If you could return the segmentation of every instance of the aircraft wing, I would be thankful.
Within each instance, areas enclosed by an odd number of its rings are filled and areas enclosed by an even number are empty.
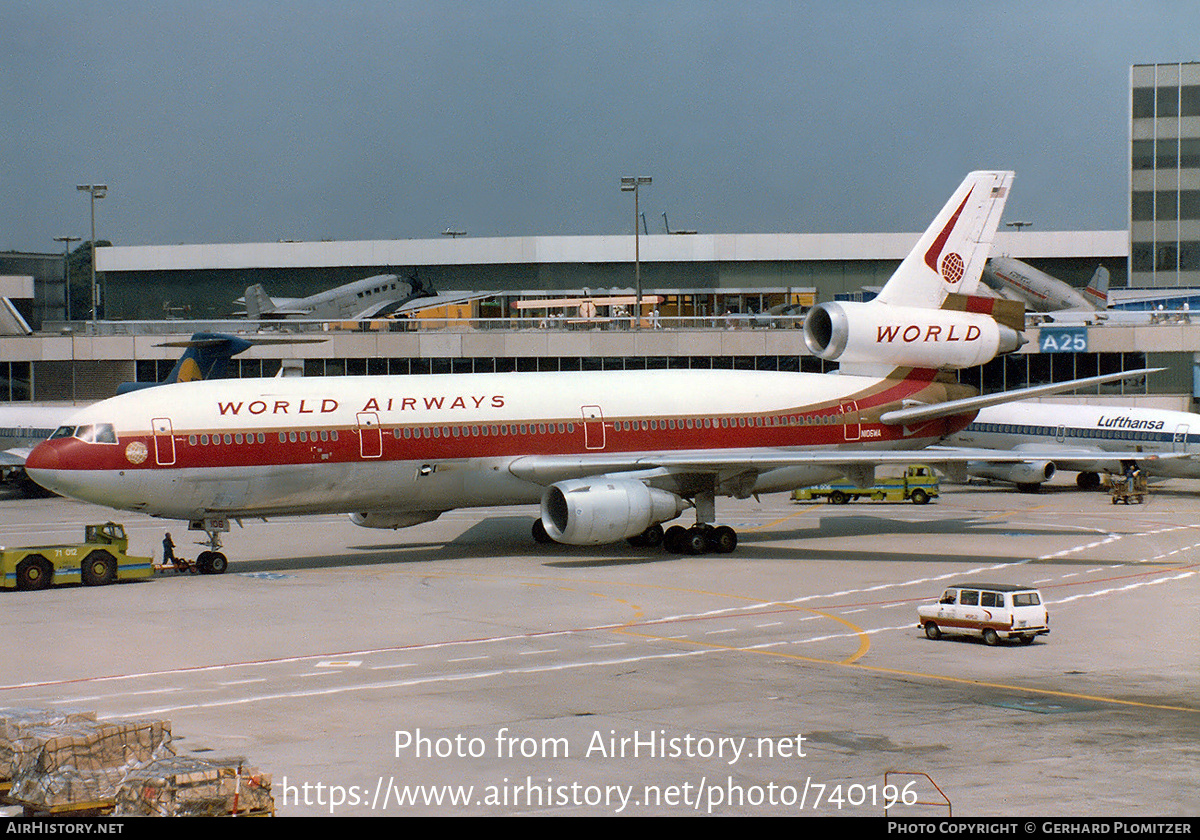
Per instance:
[[[451,292],[415,298],[404,303],[395,309],[393,314],[399,314],[411,312],[427,308],[459,304],[487,298],[499,293],[495,291],[484,291],[482,292]]]
[[[284,307],[280,306],[267,312],[260,313],[257,317],[263,319],[276,319],[288,317],[307,317],[312,315],[312,309]]]
[[[396,305],[396,299],[389,299],[377,300],[370,305],[346,319],[355,321],[369,319],[378,316],[387,315],[391,314],[391,309]]]
[[[998,463],[1019,463],[1029,460],[1031,454],[983,449],[958,449],[945,447],[902,450],[865,450],[860,448],[798,451],[774,449],[752,449],[686,453],[657,453],[637,455],[573,456],[537,455],[520,457],[509,465],[510,472],[519,478],[544,485],[569,479],[621,474],[653,483],[655,476],[712,475],[724,479],[743,474],[757,475],[773,470],[794,467],[822,466],[849,471],[854,469],[886,465],[921,463],[933,466],[963,464],[974,461],[988,461]],[[1143,462],[1188,457],[1183,453],[1114,453],[1104,453],[1111,460],[1134,459]],[[1040,457],[1057,460],[1056,456],[1079,457],[1078,448],[1041,452]]]
[[[1117,464],[1122,461],[1134,461],[1143,462],[1192,458],[1193,454],[1185,452],[1148,452],[1135,449],[1125,450],[1105,450],[1090,447],[1046,445],[1022,446],[1007,450],[977,449],[962,449],[957,447],[934,445],[923,451],[929,453],[926,463],[939,463],[943,455],[969,454],[971,460],[999,463],[1011,463],[1025,461],[1053,461],[1058,468],[1069,471],[1086,471],[1102,464]],[[950,463],[960,460],[956,457]]]
[[[1121,472],[1121,462],[1135,461],[1141,464],[1148,462],[1187,459],[1194,459],[1194,455],[1186,452],[1158,453],[1134,450],[1107,450],[1091,447],[1069,446],[1064,447],[1051,444],[1021,445],[1010,450],[982,450],[988,454],[976,459],[986,463],[1012,463],[1014,459],[1008,456],[1022,456],[1020,460],[1029,461],[1052,461],[1057,469],[1072,472]],[[953,447],[933,446],[931,450],[954,452],[959,451]],[[996,458],[997,454],[1005,455],[1003,459]]]
[[[193,339],[163,342],[153,346],[158,347],[199,348],[216,348],[244,342],[246,346],[238,349],[238,353],[250,346],[264,346],[320,343],[329,339],[323,338],[284,337],[236,336],[229,336],[221,334],[196,334]]]
[[[0,465],[5,466],[23,466],[32,449],[14,448],[0,452]]]
[[[912,425],[943,417],[967,413],[991,406],[1102,384],[1145,375],[1163,370],[1163,367],[1135,370],[1025,388],[993,394],[938,403],[913,405],[883,413],[880,418],[881,422],[890,425]]]
[[[932,464],[961,464],[973,461],[989,461],[997,463],[1020,463],[1030,459],[1030,452],[950,448],[897,450],[867,449],[851,444],[853,448],[818,450],[787,450],[767,448],[754,448],[676,453],[563,455],[532,455],[516,459],[508,468],[516,477],[542,484],[551,484],[565,479],[644,471],[659,471],[659,475],[713,474],[725,480],[740,474],[757,475],[772,470],[792,467],[825,466],[847,470],[863,469],[877,465],[918,462]],[[927,405],[908,407],[886,412],[881,416],[882,423],[915,425],[937,418],[973,412],[983,407],[1148,374],[1162,368],[1136,370]],[[1081,455],[1079,447],[1065,447],[1059,450],[1039,452],[1038,457],[1053,460],[1057,454],[1067,459]],[[1137,460],[1144,461],[1186,457],[1185,453],[1137,453]],[[1107,457],[1118,461],[1122,453],[1111,453]],[[644,475],[645,480],[653,480],[652,472]]]

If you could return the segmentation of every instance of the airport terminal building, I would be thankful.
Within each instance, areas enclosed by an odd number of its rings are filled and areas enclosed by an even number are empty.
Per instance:
[[[886,281],[920,234],[657,235],[640,237],[636,270],[633,236],[472,238],[362,242],[314,242],[100,248],[97,252],[108,316],[101,320],[43,321],[39,334],[0,339],[0,370],[10,384],[5,398],[43,401],[90,400],[109,395],[120,381],[160,379],[178,355],[178,349],[159,345],[199,331],[294,333],[326,339],[318,343],[254,348],[238,358],[237,373],[249,376],[274,375],[284,358],[301,359],[306,375],[405,374],[524,370],[574,370],[670,367],[821,370],[823,363],[809,355],[798,328],[800,317],[774,314],[786,307],[866,294]],[[357,323],[254,322],[230,317],[249,284],[261,283],[273,297],[300,297],[378,273],[412,274],[439,291],[470,290],[489,293],[465,306],[406,320]],[[1120,328],[1105,328],[1092,342],[1052,355],[1026,351],[964,377],[987,390],[1142,367],[1161,342],[1136,342]],[[1082,286],[1100,264],[1108,268],[1116,285],[1124,283],[1129,239],[1125,231],[1067,232],[998,232],[994,252],[1014,256]],[[631,293],[639,270],[644,296],[655,296],[658,326],[602,310],[589,319],[574,317],[575,311],[516,308],[540,298]],[[1174,382],[1116,388],[1117,393],[1191,394],[1191,358],[1173,361]]]
[[[1131,70],[1130,189],[1130,285],[1137,287],[1200,287],[1200,63],[1135,65]]]

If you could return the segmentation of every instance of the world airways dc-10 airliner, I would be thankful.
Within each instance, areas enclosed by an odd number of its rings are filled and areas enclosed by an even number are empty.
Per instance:
[[[26,469],[37,482],[58,493],[115,508],[180,519],[209,534],[209,549],[197,561],[205,572],[223,572],[228,561],[217,549],[229,519],[344,512],[364,527],[397,528],[420,524],[455,508],[540,503],[534,537],[577,545],[628,541],[683,552],[732,552],[738,539],[732,528],[716,524],[715,498],[791,490],[846,474],[867,481],[878,464],[910,461],[916,451],[965,426],[981,406],[1130,375],[1121,374],[983,397],[936,370],[973,367],[1020,346],[1023,308],[1004,314],[1010,303],[974,295],[1014,175],[1010,172],[971,172],[873,302],[827,302],[813,308],[803,328],[811,352],[840,364],[839,374],[679,370],[228,380],[168,386],[110,399],[83,410],[31,454]],[[692,507],[696,525],[662,527]],[[963,462],[981,454],[956,452],[938,460]]]

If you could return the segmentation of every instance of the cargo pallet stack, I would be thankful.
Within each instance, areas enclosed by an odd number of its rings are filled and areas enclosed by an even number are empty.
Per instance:
[[[240,758],[210,760],[174,754],[169,720],[97,720],[94,712],[39,709],[0,709],[0,803],[21,807],[25,816],[146,815],[177,816],[274,815],[270,776],[250,767]]]

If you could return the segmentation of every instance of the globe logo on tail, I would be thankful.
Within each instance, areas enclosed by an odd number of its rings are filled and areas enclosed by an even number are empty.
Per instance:
[[[952,285],[958,283],[962,278],[965,272],[965,266],[962,257],[957,253],[951,252],[942,259],[940,269],[940,274],[947,283]]]

